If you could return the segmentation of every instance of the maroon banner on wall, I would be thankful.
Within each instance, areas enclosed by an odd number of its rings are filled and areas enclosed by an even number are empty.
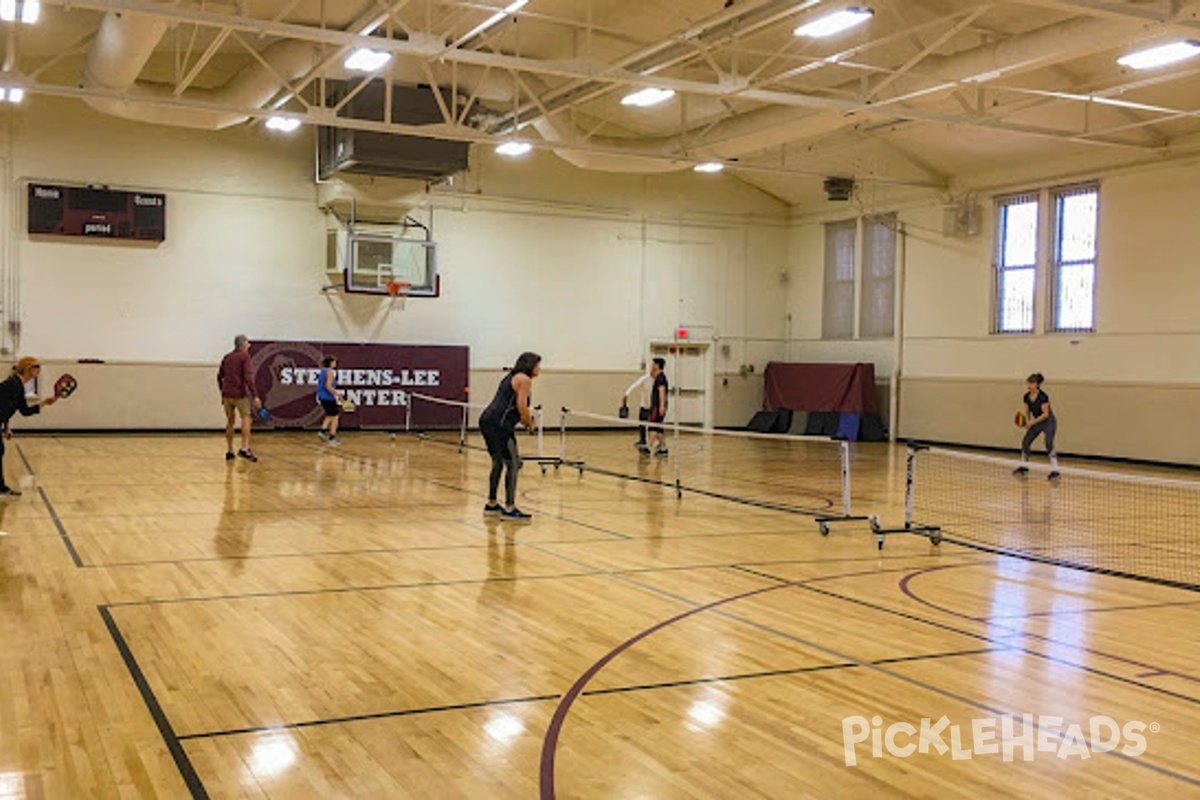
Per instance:
[[[341,428],[377,427],[399,429],[405,425],[410,392],[461,402],[468,400],[469,348],[465,346],[365,344],[253,341],[250,349],[257,391],[271,414],[267,427],[282,428],[316,427],[323,418],[323,411],[316,401],[317,380],[323,357],[330,356],[337,358],[337,387],[356,407],[354,412],[342,414]],[[416,427],[457,427],[461,421],[460,408],[418,401],[413,407],[412,424]]]
[[[773,362],[768,363],[765,372],[764,410],[771,411],[782,409],[811,412],[834,412],[864,414],[878,414],[878,407],[875,385],[874,365],[870,363],[845,364]]]

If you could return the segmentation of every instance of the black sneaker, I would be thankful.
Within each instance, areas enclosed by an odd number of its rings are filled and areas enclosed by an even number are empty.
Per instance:
[[[338,446],[342,444],[342,442],[336,435],[332,435],[328,437],[328,443],[333,446]]]
[[[225,455],[225,461],[231,461],[235,459],[235,455],[232,451],[228,451]]]
[[[246,459],[252,462],[257,462],[258,460],[257,456],[249,449],[240,449],[237,453],[238,456]]]
[[[668,457],[669,453],[668,449],[664,447],[656,451],[654,455],[658,457],[663,458]]]
[[[499,516],[503,511],[503,507],[498,503],[486,503],[483,512],[485,516]]]
[[[532,515],[524,512],[514,507],[511,509],[501,509],[500,514],[501,518],[507,520],[526,522],[532,520]]]
[[[1056,470],[1049,472],[1047,478],[1051,481],[1055,481],[1061,478],[1061,474]]]
[[[14,498],[19,497],[23,494],[21,492],[8,487],[0,488],[0,498]]]
[[[1012,474],[1015,476],[1022,477],[1028,474],[1029,471],[1027,467],[1022,467],[1015,468]]]

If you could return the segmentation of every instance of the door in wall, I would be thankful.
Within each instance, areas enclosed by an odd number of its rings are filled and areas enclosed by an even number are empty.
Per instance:
[[[711,347],[709,343],[669,342],[652,342],[650,348],[652,357],[660,357],[666,360],[666,372],[671,385],[671,395],[669,401],[672,406],[672,413],[668,416],[669,420],[677,419],[681,424],[699,426],[710,426],[712,422],[712,396],[710,391],[712,383]]]

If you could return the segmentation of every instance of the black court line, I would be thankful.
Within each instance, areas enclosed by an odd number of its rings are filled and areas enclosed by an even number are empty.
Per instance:
[[[187,787],[193,800],[208,800],[209,796],[200,778],[180,742],[153,691],[147,681],[120,629],[107,606],[101,604],[97,608],[123,660],[175,763],[177,768]]]
[[[81,512],[67,516],[79,516],[91,519],[136,519],[149,516],[186,517],[215,516],[231,513],[237,515],[271,515],[288,518],[298,512],[318,511],[336,515],[342,512],[367,510],[372,511],[386,511],[397,512],[398,505],[376,506],[350,504],[344,507],[298,507],[292,506],[285,510],[279,509],[244,509],[233,512],[226,512],[218,508],[201,511],[174,511],[168,514],[164,512],[140,513],[103,513]],[[426,503],[425,508],[444,509],[462,509],[461,503]],[[457,517],[435,517],[422,520],[427,522],[456,521]]]
[[[783,677],[834,670],[860,668],[866,665],[875,666],[983,655],[1008,651],[1010,647],[996,647],[941,653],[893,657],[868,661],[862,664],[854,662],[841,662],[790,669],[773,670],[724,676],[601,689],[583,691],[581,696],[588,697],[640,691],[672,688],[766,678]]]
[[[531,500],[539,512],[549,517],[585,528],[608,534],[622,540],[640,538],[599,526],[572,519],[560,513],[556,514],[546,510],[542,504],[535,500]],[[463,487],[428,478],[422,478],[426,483],[449,490],[456,491],[471,496],[484,497],[484,493],[467,489]],[[466,523],[473,527],[477,527],[470,523]],[[523,491],[522,496],[526,496]]]
[[[854,563],[888,561],[903,561],[929,557],[927,556],[868,557],[823,559],[791,559],[775,561],[679,565],[666,567],[641,567],[624,570],[607,570],[596,568],[550,575],[532,575],[497,578],[479,578],[310,589],[303,589],[143,600],[109,602],[110,608],[228,601],[314,595],[475,585],[498,581],[536,580],[541,581],[601,576],[623,576],[701,570],[718,570],[737,569],[784,583],[791,581],[744,568],[746,564],[769,566],[779,565]],[[564,561],[577,567],[583,562],[539,548],[538,552]],[[879,571],[883,574],[921,568],[915,564]],[[964,561],[968,565],[994,563],[989,560]],[[529,543],[514,539],[513,545],[529,547]],[[974,554],[964,553],[958,558],[971,559]]]
[[[1021,645],[1008,645],[1003,641],[990,636],[962,629],[951,625],[834,592],[809,585],[795,584],[796,588],[854,604],[893,616],[917,622],[949,632],[955,633],[1029,655],[1057,664],[1070,667],[1101,677],[1189,703],[1200,705],[1200,698],[1144,683],[1096,668],[1055,656]],[[1024,639],[1029,635],[1023,630],[1011,628],[1009,639]],[[1077,645],[1054,641],[1050,643],[1078,650]],[[1115,657],[1096,650],[1093,654],[1103,659]]]
[[[542,702],[558,699],[559,694],[550,694],[515,698],[487,700],[457,704],[382,712],[323,719],[319,719],[227,730],[187,734],[177,737],[182,741],[264,733],[283,730],[289,730],[391,718],[413,716],[451,711],[466,710],[508,705]]]
[[[30,476],[35,476],[36,474],[22,447],[17,443],[16,449],[27,471]]]
[[[743,593],[708,603],[698,603],[683,596],[626,578],[622,579],[665,597],[670,597],[690,605],[691,609],[661,622],[637,634],[616,647],[584,672],[559,703],[544,737],[540,763],[539,785],[541,800],[554,800],[556,755],[561,732],[575,700],[582,695],[588,682],[610,662],[639,641],[666,627],[697,614],[708,612],[720,617],[793,641],[813,650],[831,655],[843,660],[856,661],[862,666],[889,677],[996,715],[1008,713],[981,700],[931,684],[921,679],[855,658],[818,643],[739,615],[720,610],[719,606],[779,590],[807,587],[803,584],[823,580],[819,578],[787,583]],[[1200,779],[1114,751],[1109,751],[1111,757],[1194,786],[1200,786]],[[966,636],[1009,647],[1006,643],[997,643],[984,636],[963,632]],[[1102,675],[1107,674],[1065,661],[1065,665]],[[827,580],[855,577],[855,573],[823,576]],[[1047,658],[1044,654],[1026,650],[1031,655]],[[873,575],[877,573],[869,571],[857,575]],[[1183,699],[1199,702],[1193,698],[1179,696]]]
[[[597,576],[603,574],[595,571],[556,574],[439,581],[430,581],[370,586],[339,587],[323,589],[305,589],[209,596],[174,598],[116,602],[108,603],[109,607],[116,608],[222,601],[304,596],[361,592],[371,592],[423,588],[429,588],[484,584],[491,582],[509,582],[559,579]]]
[[[82,568],[86,566],[83,562],[62,521],[59,517],[53,505],[49,499],[43,487],[39,485],[37,489],[40,496],[49,513],[52,520],[76,568]]]
[[[484,543],[477,544],[420,546],[397,548],[373,548],[354,550],[315,551],[296,553],[272,553],[253,555],[187,557],[170,559],[155,559],[140,561],[106,562],[97,562],[84,565],[88,568],[122,568],[157,565],[266,560],[279,559],[320,557],[418,553],[463,550],[484,550],[489,546]],[[560,543],[569,544],[604,543],[614,541],[608,538],[593,538],[564,541]]]
[[[337,717],[215,731],[184,734],[177,737],[179,741],[183,741],[265,733],[275,731],[314,727],[482,708],[557,700],[562,697],[561,692],[516,698],[510,698]],[[789,669],[709,677],[686,680],[600,689],[583,692],[584,697],[685,687],[689,686],[795,675],[835,670],[859,668],[862,664],[851,662],[842,662]],[[888,664],[980,655],[1001,651],[1007,648],[986,648],[982,649],[886,658],[866,663],[873,664]]]
[[[43,487],[39,484],[37,488],[39,495],[49,514],[54,525],[70,556],[75,567],[80,568],[85,566],[62,521],[59,517],[53,505],[49,499]],[[16,444],[16,449],[30,476],[36,477],[36,473],[20,445]]]

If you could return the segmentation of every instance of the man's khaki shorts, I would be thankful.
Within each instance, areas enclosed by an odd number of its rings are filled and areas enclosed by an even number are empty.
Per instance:
[[[236,412],[243,420],[250,418],[250,411],[251,403],[249,398],[231,398],[223,397],[222,400],[223,407],[228,421],[233,421]]]

